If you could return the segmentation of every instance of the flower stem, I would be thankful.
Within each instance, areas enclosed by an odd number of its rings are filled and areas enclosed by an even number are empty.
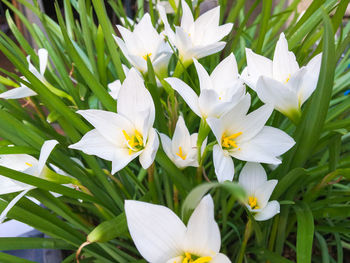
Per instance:
[[[244,236],[244,237],[240,250],[239,254],[237,258],[236,263],[242,263],[244,258],[246,248],[247,244],[248,241],[251,235],[252,231],[252,223],[251,219],[249,219],[246,225]]]

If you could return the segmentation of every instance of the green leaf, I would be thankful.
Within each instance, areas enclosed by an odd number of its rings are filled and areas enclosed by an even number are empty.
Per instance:
[[[297,220],[297,239],[296,243],[297,251],[297,263],[311,263],[312,251],[313,242],[314,236],[314,222],[313,215],[309,207],[306,203],[301,202],[293,206],[296,214]]]
[[[0,262],[13,263],[36,263],[33,261],[31,261],[14,256],[1,252],[0,253]]]
[[[0,238],[0,250],[11,250],[34,249],[54,249],[71,250],[75,250],[74,246],[71,245],[60,239],[48,238],[44,238],[14,237],[11,237],[7,238]]]

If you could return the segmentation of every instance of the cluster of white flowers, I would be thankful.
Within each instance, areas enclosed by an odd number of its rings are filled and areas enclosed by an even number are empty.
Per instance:
[[[81,140],[70,147],[112,162],[112,174],[118,172],[138,157],[143,168],[147,169],[153,163],[159,147],[159,136],[163,148],[170,160],[180,169],[190,166],[197,167],[201,164],[197,157],[202,155],[207,145],[207,138],[198,146],[198,133],[191,135],[182,116],[178,118],[173,138],[159,132],[153,127],[155,120],[155,107],[150,93],[145,86],[143,76],[148,71],[147,60],[151,61],[158,80],[165,81],[180,95],[190,108],[213,133],[216,140],[213,147],[213,162],[218,182],[232,181],[234,176],[234,163],[232,158],[247,162],[240,173],[239,184],[246,190],[247,198],[244,204],[257,220],[268,220],[279,212],[279,202],[269,200],[278,180],[268,180],[264,169],[259,163],[278,165],[282,162],[280,156],[289,150],[295,142],[289,135],[279,129],[265,125],[275,108],[295,122],[300,117],[302,104],[308,99],[316,88],[321,62],[321,55],[316,56],[304,67],[300,68],[293,53],[288,50],[288,44],[283,33],[277,43],[273,61],[255,53],[251,49],[246,50],[247,66],[240,76],[234,54],[230,54],[209,74],[197,60],[220,51],[224,48],[225,42],[221,41],[232,29],[232,24],[219,25],[220,7],[208,11],[194,20],[191,8],[182,0],[182,17],[180,26],[175,26],[175,32],[169,24],[165,10],[162,6],[158,6],[159,14],[164,26],[164,32],[160,33],[153,27],[150,16],[146,13],[132,31],[122,26],[117,26],[123,38],[115,37],[116,42],[133,68],[124,67],[126,78],[123,83],[118,80],[110,85],[111,95],[118,100],[117,113],[100,110],[81,110],[77,112],[95,127],[85,134]],[[231,261],[224,255],[219,253],[221,242],[219,228],[214,219],[214,206],[210,195],[203,198],[193,213],[186,227],[178,217],[168,208],[137,201],[126,201],[125,208],[130,233],[139,251],[147,261],[157,263],[204,263],[208,262],[223,263]],[[176,77],[168,77],[168,66],[173,50],[177,50],[180,63],[185,69],[193,62],[198,75],[200,90],[199,95],[184,81]],[[44,156],[38,161],[23,155],[16,157],[16,165],[12,167],[10,156],[0,156],[0,164],[40,177],[46,158],[56,143],[50,143],[49,149],[43,148]],[[29,88],[23,86],[1,94],[2,98],[12,99],[35,95]],[[40,79],[45,80],[44,75],[47,59],[47,52],[39,49],[40,65],[40,74],[28,60],[30,71]],[[31,189],[1,177],[6,193]],[[250,113],[251,97],[244,84],[254,90],[264,105]]]

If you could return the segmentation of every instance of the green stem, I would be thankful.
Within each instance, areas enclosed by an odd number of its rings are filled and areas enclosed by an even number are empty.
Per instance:
[[[237,258],[236,263],[242,263],[244,258],[246,248],[247,244],[248,241],[251,235],[252,231],[252,223],[251,219],[249,219],[246,225],[244,236],[244,237],[240,250],[239,254]]]

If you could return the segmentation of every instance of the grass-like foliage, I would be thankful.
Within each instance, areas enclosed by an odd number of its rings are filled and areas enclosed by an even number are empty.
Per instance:
[[[62,9],[55,3],[57,19],[53,19],[41,11],[36,1],[17,0],[40,18],[42,27],[32,23],[8,0],[0,0],[8,7],[6,18],[13,37],[0,32],[0,51],[14,64],[17,75],[0,68],[0,222],[15,219],[35,228],[53,238],[0,238],[0,250],[51,248],[72,252],[63,262],[101,262],[204,263],[208,262],[341,263],[350,257],[350,96],[350,23],[343,23],[349,0],[315,0],[301,15],[297,8],[300,0],[287,1],[257,0],[218,0],[219,7],[205,13],[205,1],[136,1],[133,18],[127,17],[122,0],[64,0]],[[34,49],[16,26],[15,15],[30,34],[39,49]],[[4,253],[0,253],[0,262],[29,262]],[[106,11],[116,13],[119,25],[113,25]]]

